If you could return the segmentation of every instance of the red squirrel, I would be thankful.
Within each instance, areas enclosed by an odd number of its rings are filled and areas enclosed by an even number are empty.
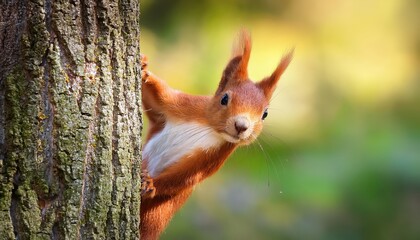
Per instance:
[[[264,120],[268,114],[267,109],[273,92],[280,77],[288,66],[293,56],[293,50],[284,56],[277,67],[271,75],[256,83],[252,82],[248,77],[247,69],[251,48],[251,39],[249,33],[245,31],[241,31],[233,48],[233,55],[223,72],[218,88],[213,96],[194,96],[172,89],[163,81],[147,70],[147,62],[146,57],[142,56],[142,100],[145,112],[149,120],[150,124],[143,150],[141,216],[140,233],[141,239],[157,239],[175,213],[185,202],[192,192],[195,185],[216,172],[223,164],[228,157],[238,146],[252,143],[262,130]]]

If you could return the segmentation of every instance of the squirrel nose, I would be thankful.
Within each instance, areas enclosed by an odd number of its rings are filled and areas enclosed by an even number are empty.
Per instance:
[[[240,134],[248,129],[248,124],[245,122],[239,121],[241,122],[236,121],[235,124],[235,128],[238,133],[239,134]]]

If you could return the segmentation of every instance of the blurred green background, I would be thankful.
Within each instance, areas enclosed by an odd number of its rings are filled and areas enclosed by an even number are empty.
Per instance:
[[[295,57],[280,82],[270,107],[264,130],[257,142],[250,146],[239,149],[226,163],[222,170],[199,185],[187,203],[177,214],[161,239],[420,239],[420,2],[416,0],[318,1],[264,0],[260,1],[244,0],[204,1],[186,0],[141,0],[141,51],[149,56],[150,70],[176,88],[193,94],[211,94],[215,91],[223,69],[230,56],[230,48],[235,35],[242,28],[250,29],[253,39],[253,49],[249,66],[250,79],[259,80],[271,73],[284,53],[295,46]]]

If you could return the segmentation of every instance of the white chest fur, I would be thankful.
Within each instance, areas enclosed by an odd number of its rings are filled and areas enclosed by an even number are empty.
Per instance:
[[[201,149],[205,150],[214,147],[220,146],[223,140],[212,128],[201,125],[200,124],[191,122],[187,123],[173,123],[167,122],[163,130],[152,137],[145,146],[143,150],[143,158],[147,160],[148,164],[148,171],[151,177],[155,177],[167,167],[175,163],[183,157],[193,153],[196,150]]]

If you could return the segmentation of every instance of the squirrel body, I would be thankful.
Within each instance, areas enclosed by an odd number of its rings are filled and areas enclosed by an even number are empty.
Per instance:
[[[228,157],[238,146],[250,144],[255,140],[262,129],[262,123],[267,114],[268,105],[273,92],[280,77],[289,64],[292,58],[292,52],[285,56],[271,75],[257,83],[252,82],[248,77],[247,70],[251,47],[251,41],[248,32],[242,31],[239,35],[237,42],[233,49],[233,56],[225,68],[217,90],[214,96],[196,96],[180,92],[169,87],[165,82],[146,70],[147,64],[146,59],[142,56],[142,102],[150,124],[143,151],[140,235],[142,239],[157,239],[175,213],[185,202],[192,192],[195,185],[216,172],[223,164]]]

